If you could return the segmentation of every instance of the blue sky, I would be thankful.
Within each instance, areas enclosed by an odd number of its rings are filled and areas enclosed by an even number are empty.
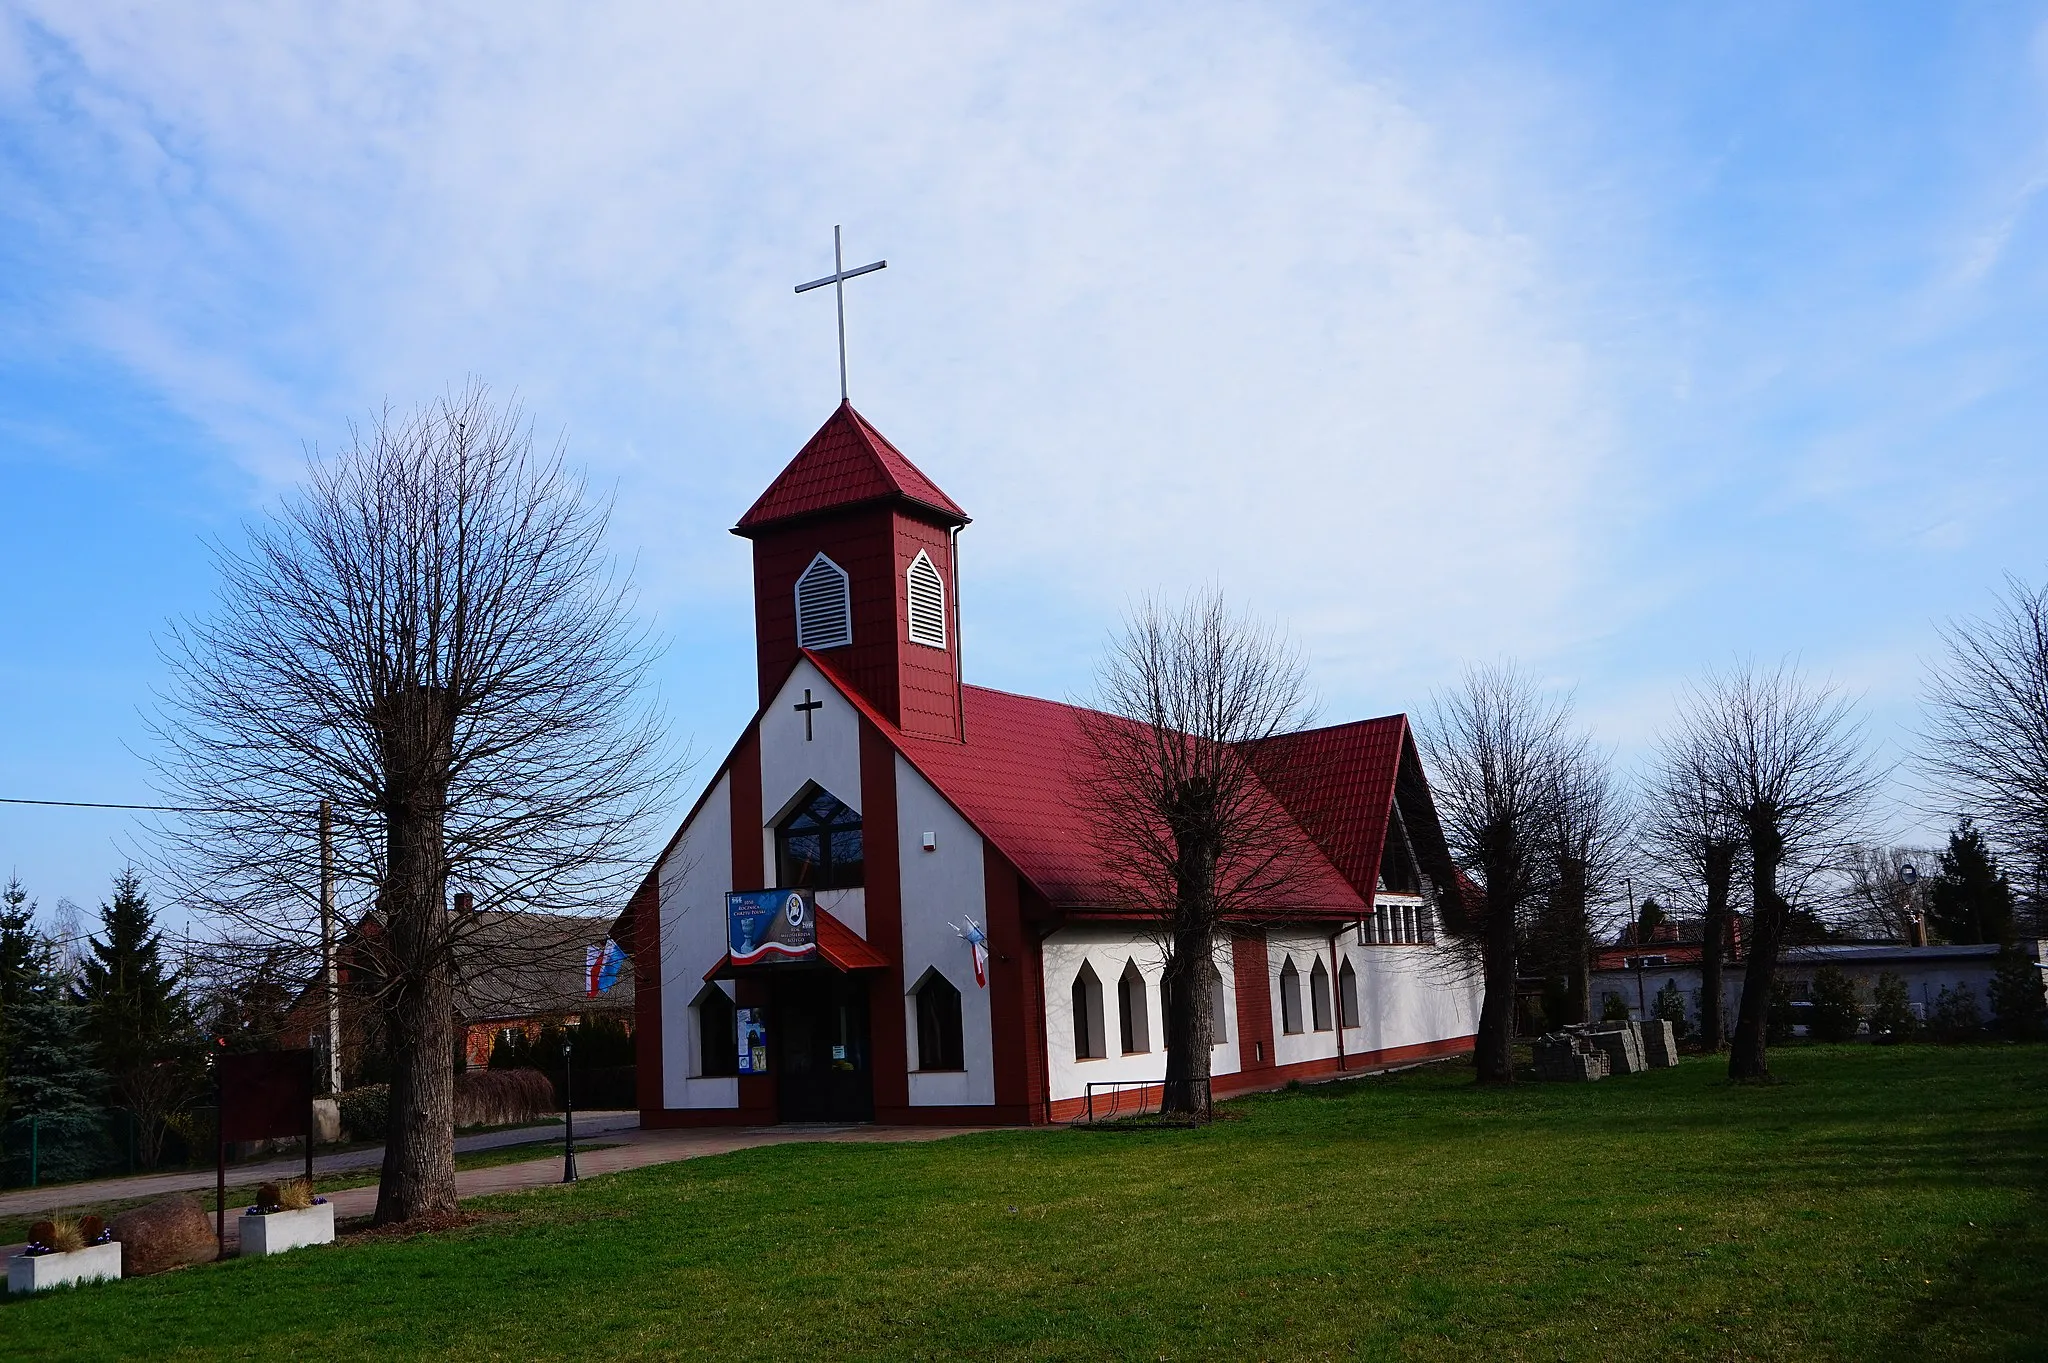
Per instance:
[[[208,606],[208,538],[234,539],[350,421],[479,375],[523,402],[618,499],[615,539],[669,648],[659,674],[666,706],[702,750],[722,750],[751,707],[746,546],[724,532],[836,400],[830,299],[789,288],[826,270],[835,221],[853,258],[891,263],[848,289],[854,402],[976,517],[962,543],[969,678],[1042,695],[1084,695],[1101,644],[1132,596],[1213,581],[1302,640],[1330,720],[1422,707],[1466,660],[1516,656],[1577,694],[1583,716],[1630,761],[1703,665],[1790,654],[1862,695],[1884,760],[1905,762],[1936,621],[1985,607],[2001,574],[2048,575],[2048,195],[2048,8],[2012,5],[793,5],[754,15],[668,5],[142,7],[0,2],[0,488],[8,588],[0,597],[0,796],[148,799],[143,752],[162,622]],[[0,809],[0,861],[43,899],[95,903],[127,851],[119,816]]]

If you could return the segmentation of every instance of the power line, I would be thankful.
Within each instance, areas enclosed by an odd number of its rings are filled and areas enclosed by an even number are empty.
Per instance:
[[[53,800],[0,797],[0,804],[51,807],[99,809],[151,812],[212,813],[305,814],[313,811],[281,807],[237,806],[169,806],[141,804]]]

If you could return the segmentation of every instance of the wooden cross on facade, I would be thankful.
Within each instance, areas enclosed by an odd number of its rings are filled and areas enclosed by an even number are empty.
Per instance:
[[[813,700],[811,689],[805,688],[803,702],[792,705],[794,709],[803,713],[806,725],[806,742],[813,741],[813,712],[823,708],[823,701]]]
[[[848,400],[843,284],[846,280],[886,268],[886,259],[848,270],[843,265],[841,249],[841,228],[835,224],[834,232],[835,270],[833,274],[794,287],[797,294],[830,284],[834,287],[837,307],[839,359],[843,403]]]

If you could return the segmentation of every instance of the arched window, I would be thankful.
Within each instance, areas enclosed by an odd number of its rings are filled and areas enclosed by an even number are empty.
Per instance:
[[[737,1041],[734,1006],[725,992],[716,983],[707,983],[692,1005],[697,1013],[699,1050],[698,1075],[702,1077],[733,1077],[737,1072]]]
[[[920,550],[906,569],[908,637],[911,642],[941,649],[946,648],[947,638],[944,582],[925,550]]]
[[[1338,976],[1338,1000],[1340,1027],[1353,1028],[1360,1026],[1360,1014],[1357,977],[1351,960],[1347,956],[1341,964]]]
[[[826,649],[848,645],[852,642],[849,580],[845,570],[819,552],[794,585],[798,645],[803,648]]]
[[[1224,984],[1220,971],[1212,963],[1211,971],[1212,975],[1210,1005],[1211,1012],[1212,1046],[1228,1042],[1227,1005]]]
[[[1084,962],[1072,986],[1072,1003],[1075,1039],[1075,1055],[1077,1060],[1101,1058],[1106,1054],[1103,1027],[1103,1003],[1100,982],[1091,966]]]
[[[831,889],[861,887],[864,883],[864,849],[860,815],[826,791],[814,788],[778,826],[776,833],[779,885],[786,888]]]
[[[1145,981],[1134,962],[1128,960],[1126,967],[1118,979],[1117,990],[1121,1047],[1124,1055],[1149,1052],[1149,1014]]]
[[[1280,975],[1280,982],[1282,1031],[1286,1034],[1296,1034],[1302,1032],[1302,1006],[1299,974],[1290,956],[1284,960]]]
[[[927,971],[915,990],[917,1024],[918,1066],[920,1070],[956,1071],[965,1069],[960,992],[943,974],[933,967]]]
[[[1329,972],[1319,957],[1313,964],[1310,979],[1310,996],[1313,1030],[1320,1032],[1331,1030],[1331,993]]]

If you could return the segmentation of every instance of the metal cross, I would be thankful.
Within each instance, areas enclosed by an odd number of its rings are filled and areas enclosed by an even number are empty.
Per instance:
[[[811,689],[806,688],[804,692],[804,702],[793,705],[794,710],[804,713],[806,725],[806,742],[813,741],[813,712],[823,708],[823,702],[812,699]]]
[[[887,262],[883,260],[849,270],[844,268],[841,247],[841,227],[835,224],[834,232],[835,270],[833,274],[794,287],[798,294],[830,284],[834,286],[838,318],[839,360],[843,403],[848,400],[843,292],[843,284],[846,280],[886,268]]]

